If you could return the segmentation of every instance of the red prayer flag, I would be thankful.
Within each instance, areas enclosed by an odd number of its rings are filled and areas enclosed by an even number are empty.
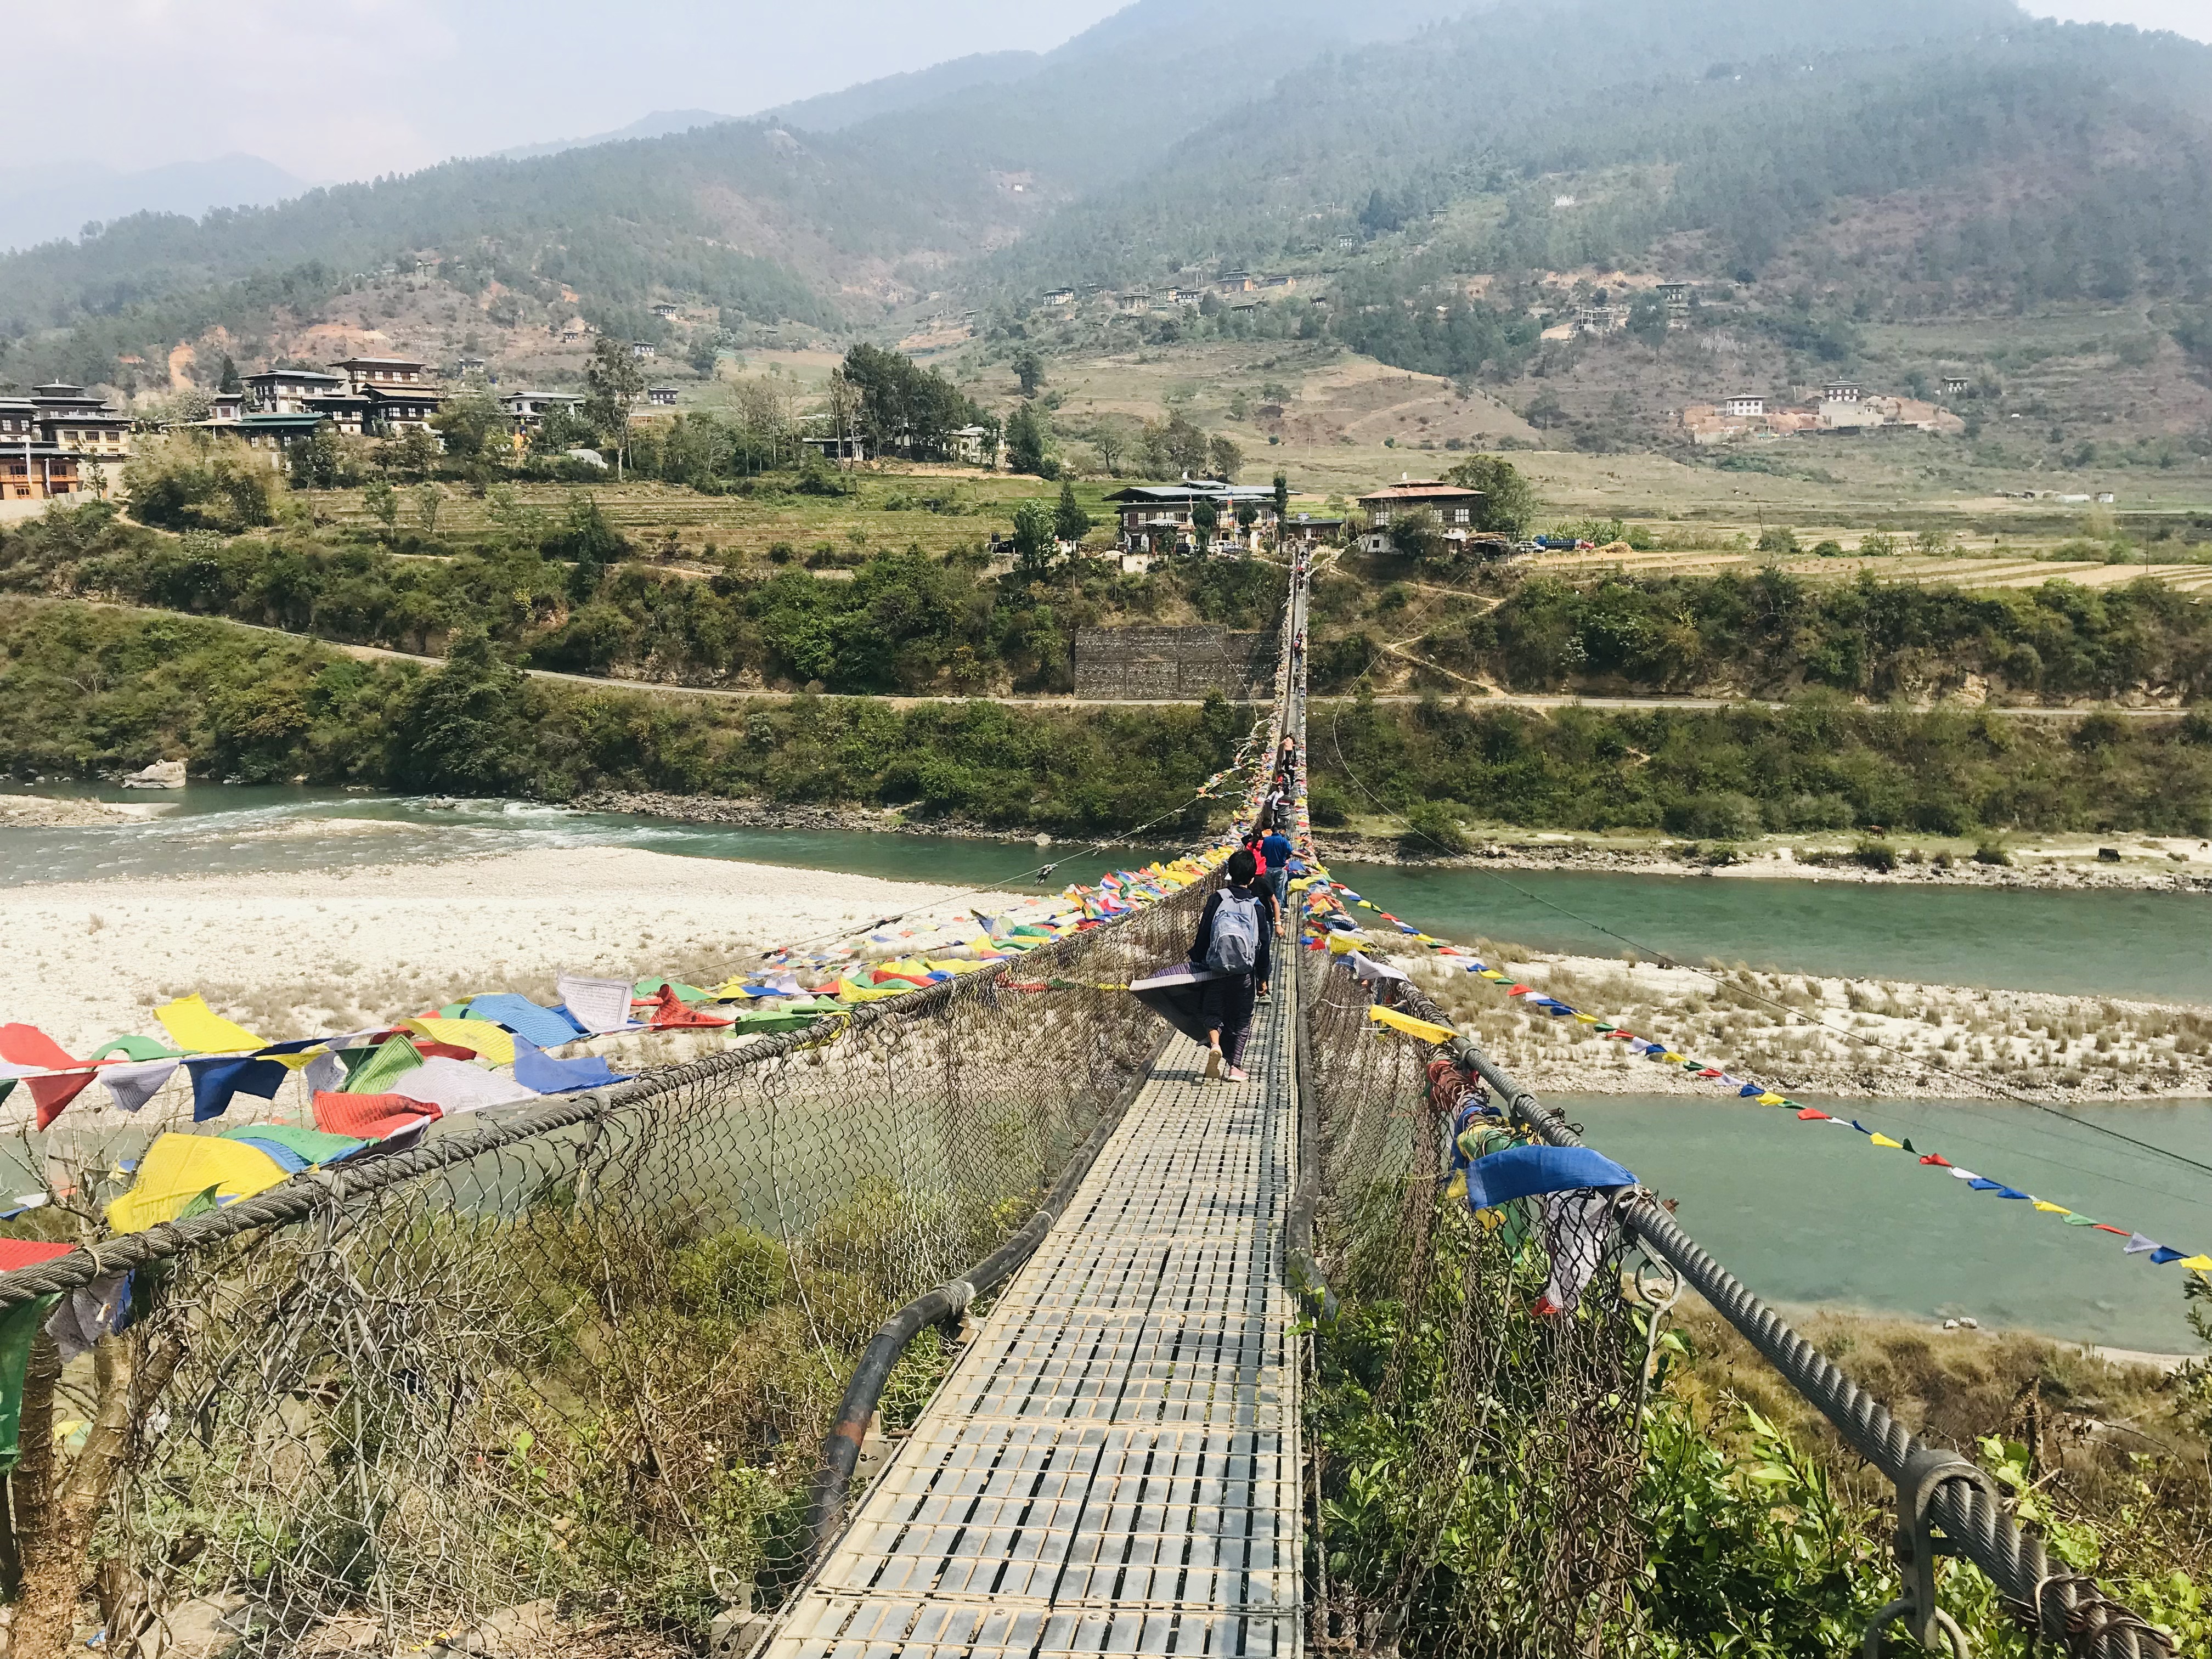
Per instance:
[[[1929,1154],[1920,1157],[1919,1162],[1923,1164],[1947,1168],[1953,1167],[1947,1159],[1939,1154]]]
[[[1816,1109],[1806,1108],[1800,1110],[1796,1115],[1801,1121],[1832,1121],[1830,1115]]]
[[[71,1253],[76,1247],[70,1244],[46,1241],[0,1238],[0,1271],[12,1271]]]
[[[435,1104],[417,1102],[396,1094],[358,1095],[319,1090],[313,1096],[313,1114],[318,1128],[325,1133],[368,1140],[381,1140],[444,1115]]]
[[[2100,1223],[2092,1224],[2097,1229],[2124,1238],[2132,1237],[2129,1230]]]
[[[36,1108],[36,1127],[45,1130],[94,1079],[89,1063],[77,1061],[43,1031],[27,1024],[12,1024],[0,1026],[0,1058],[16,1065],[58,1071],[82,1065],[86,1069],[76,1075],[23,1079]]]

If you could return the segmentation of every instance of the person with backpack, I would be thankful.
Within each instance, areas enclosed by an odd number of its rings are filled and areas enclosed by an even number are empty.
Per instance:
[[[1238,1063],[1249,1033],[1258,988],[1266,984],[1271,973],[1269,896],[1260,885],[1257,859],[1242,848],[1226,861],[1226,884],[1210,895],[1190,951],[1191,965],[1218,975],[1204,982],[1201,1013],[1207,1031],[1208,1050],[1205,1075],[1209,1079],[1248,1080]]]

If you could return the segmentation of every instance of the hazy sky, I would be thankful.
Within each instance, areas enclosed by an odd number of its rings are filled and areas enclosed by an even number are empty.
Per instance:
[[[449,157],[617,129],[654,110],[699,108],[738,115],[979,51],[1050,48],[1120,8],[1127,0],[655,0],[631,6],[581,0],[110,0],[93,15],[66,5],[10,6],[0,88],[21,131],[67,131],[71,159],[138,168],[242,151],[258,155],[314,181],[409,170]]]
[[[570,0],[111,0],[89,13],[55,4],[9,7],[8,62],[0,81],[18,131],[67,131],[69,157],[133,170],[243,150],[317,182],[408,170],[451,156],[612,130],[654,110],[697,107],[737,115],[973,52],[1053,46],[1120,8],[1122,0],[659,0],[629,7]],[[2027,0],[2033,10],[2084,21],[2126,21],[2212,40],[2212,0]]]

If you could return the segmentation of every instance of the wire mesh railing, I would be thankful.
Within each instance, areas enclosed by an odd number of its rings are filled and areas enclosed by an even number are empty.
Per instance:
[[[1579,1654],[1623,1651],[1641,1549],[1629,1501],[1640,1458],[1638,1394],[1651,1320],[1623,1259],[1632,1255],[1606,1203],[1571,1194],[1476,1213],[1448,1193],[1449,1152],[1466,1085],[1449,1066],[1431,1077],[1430,1045],[1372,1023],[1370,996],[1352,975],[1310,959],[1302,982],[1318,1144],[1315,1254],[1341,1307],[1319,1334],[1309,1412],[1319,1428],[1311,1589],[1316,1644],[1363,1653],[1410,1644],[1424,1653]],[[1544,1318],[1528,1311],[1547,1296],[1563,1312]]]
[[[1899,1595],[1873,1613],[1865,1651],[1880,1653],[1882,1631],[1963,1656],[1967,1637],[1942,1605],[1935,1569],[1939,1554],[1963,1557],[1986,1577],[2025,1634],[2095,1659],[2158,1659],[2174,1644],[2015,1522],[2006,1493],[1972,1462],[1918,1437],[1694,1242],[1662,1203],[1636,1187],[1574,1189],[1472,1212],[1446,1167],[1516,1143],[1579,1147],[1579,1133],[1462,1037],[1438,1043],[1374,1023],[1371,991],[1323,959],[1308,964],[1309,1041],[1319,1134],[1315,1255],[1341,1307],[1317,1345],[1319,1413],[1344,1419],[1316,1440],[1354,1449],[1346,1468],[1317,1471],[1316,1639],[1365,1646],[1417,1629],[1422,1652],[1548,1656],[1634,1650],[1643,1633],[1639,1572],[1651,1549],[1636,1503],[1659,1321],[1684,1289],[1694,1290],[1835,1427],[1844,1444],[1897,1486]],[[1450,1021],[1411,981],[1385,980],[1398,1010],[1449,1031]]]
[[[68,1644],[89,1557],[106,1653],[153,1655],[180,1605],[226,1617],[240,1655],[417,1646],[516,1605],[554,1597],[697,1631],[720,1606],[773,1603],[793,1575],[812,1455],[856,1355],[890,1310],[956,1274],[1010,1235],[1156,1048],[1155,1018],[1115,987],[1182,949],[1204,883],[1111,926],[1089,930],[996,968],[859,1012],[829,1032],[791,1033],[402,1152],[315,1171],[222,1210],[0,1276],[0,1304],[43,1323],[60,1295],[99,1295],[131,1273],[131,1326],[68,1360],[44,1344],[26,1377],[10,1550],[18,1659],[46,1629]],[[884,1401],[887,1416],[914,1408],[942,1364],[934,1334],[910,1352]]]

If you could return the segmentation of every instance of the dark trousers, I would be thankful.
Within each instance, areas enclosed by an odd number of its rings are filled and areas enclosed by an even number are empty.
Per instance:
[[[1257,986],[1252,975],[1237,975],[1204,982],[1201,1003],[1202,1018],[1208,1029],[1220,1031],[1220,1045],[1226,1064],[1238,1066],[1254,1017]]]

